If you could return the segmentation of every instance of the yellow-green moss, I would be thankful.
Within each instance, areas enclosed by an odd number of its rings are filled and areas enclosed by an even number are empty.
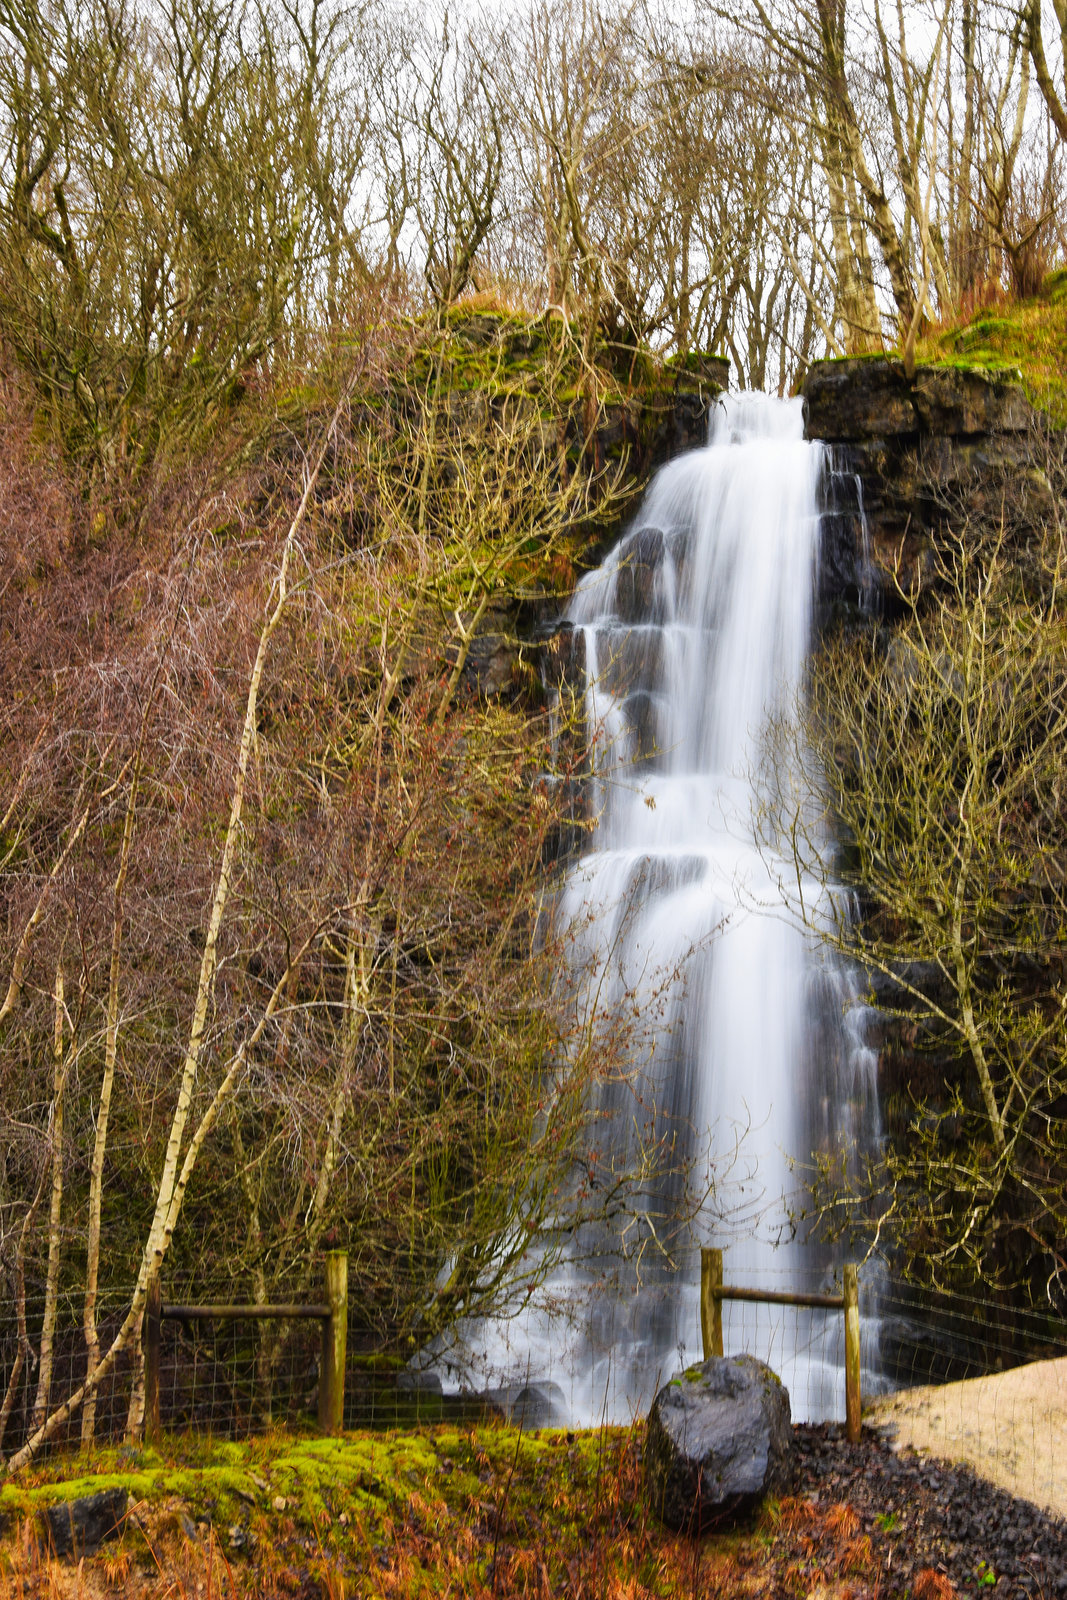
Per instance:
[[[1056,273],[1045,282],[1041,295],[1031,300],[995,305],[974,314],[967,322],[932,335],[920,343],[917,353],[920,361],[978,368],[994,376],[1020,377],[1033,403],[1045,411],[1057,426],[1067,425],[1067,273]]]

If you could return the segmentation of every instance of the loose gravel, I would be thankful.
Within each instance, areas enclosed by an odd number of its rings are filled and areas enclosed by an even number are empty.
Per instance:
[[[937,1576],[949,1580],[960,1597],[994,1596],[999,1600],[1067,1600],[1067,1523],[987,1482],[967,1466],[951,1464],[892,1447],[886,1436],[866,1427],[858,1444],[849,1445],[839,1425],[800,1425],[794,1429],[799,1453],[798,1493],[805,1498],[847,1503],[857,1513],[881,1570],[886,1597],[923,1596],[938,1600]]]

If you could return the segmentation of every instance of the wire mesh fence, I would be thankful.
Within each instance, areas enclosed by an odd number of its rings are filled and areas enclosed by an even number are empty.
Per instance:
[[[161,1322],[159,1357],[159,1418],[162,1429],[238,1439],[276,1427],[316,1429],[322,1353],[321,1323],[294,1318],[268,1322],[206,1316]],[[81,1294],[66,1292],[57,1299],[50,1355],[42,1356],[45,1296],[29,1291],[22,1321],[14,1304],[0,1305],[0,1462],[15,1453],[50,1411],[66,1402],[85,1383],[88,1361]],[[432,1388],[413,1384],[397,1366],[360,1347],[358,1320],[353,1317],[344,1391],[344,1427],[385,1428],[439,1420],[445,1414],[466,1417],[485,1415],[485,1404],[469,1397],[448,1398]],[[123,1441],[140,1412],[130,1402],[141,1399],[144,1370],[141,1343],[135,1340],[118,1358],[95,1390],[93,1441],[102,1444]],[[234,1300],[234,1284],[174,1276],[165,1284],[166,1300],[210,1305]],[[130,1309],[132,1289],[111,1291],[98,1297],[96,1327],[100,1353],[107,1352]],[[52,1447],[76,1446],[82,1439],[84,1409],[79,1407],[53,1435]]]
[[[996,1372],[1019,1364],[1067,1355],[1067,1320],[1050,1308],[1035,1309],[1013,1305],[1004,1297],[996,1297],[980,1292],[947,1294],[896,1284],[887,1279],[879,1285],[877,1295],[881,1363],[896,1387],[967,1379]]]
[[[274,1427],[314,1428],[320,1378],[321,1332],[317,1322],[203,1319],[162,1322],[160,1354],[160,1419],[163,1429],[238,1438]],[[914,1384],[942,1384],[1009,1369],[1021,1363],[1067,1355],[1067,1324],[1050,1312],[1020,1309],[993,1297],[925,1295],[871,1269],[860,1271],[861,1382],[865,1406],[874,1397]],[[358,1306],[351,1308],[344,1406],[345,1427],[385,1428],[515,1411],[515,1395],[525,1404],[538,1385],[564,1401],[573,1384],[573,1363],[583,1358],[583,1322],[572,1323],[569,1337],[543,1339],[539,1366],[517,1368],[512,1381],[456,1382],[419,1379],[361,1347]],[[723,1342],[725,1354],[753,1353],[778,1372],[790,1391],[794,1419],[841,1421],[846,1413],[844,1316],[839,1311],[723,1301]],[[0,1307],[0,1403],[4,1408],[0,1451],[10,1456],[49,1407],[59,1405],[83,1383],[88,1365],[80,1296],[68,1292],[57,1303],[50,1372],[43,1383],[40,1343],[44,1306],[40,1296],[29,1296],[23,1338],[14,1306]],[[121,1440],[131,1424],[131,1398],[142,1378],[140,1347],[124,1352],[96,1393],[95,1438],[100,1442]],[[652,1387],[703,1356],[697,1286],[683,1285],[678,1345],[663,1355],[651,1377]],[[831,1271],[814,1269],[748,1272],[745,1284],[765,1289],[840,1290]],[[129,1295],[116,1290],[100,1296],[96,1314],[100,1347],[106,1351],[129,1308]],[[171,1279],[164,1288],[167,1300],[232,1301],[233,1285]],[[57,1445],[74,1445],[81,1439],[82,1417],[76,1412],[54,1438]],[[600,1348],[588,1351],[606,1369],[624,1357],[609,1341]],[[558,1408],[535,1408],[525,1420],[569,1420]],[[1007,1414],[1008,1399],[987,1421],[994,1444]],[[726,1283],[736,1281],[726,1256]]]
[[[0,1306],[0,1446],[0,1456],[13,1453],[51,1409],[61,1404],[85,1382],[88,1360],[81,1296],[68,1293],[58,1296],[51,1353],[42,1360],[41,1337],[45,1309],[43,1296],[27,1298],[24,1330],[14,1305]],[[97,1387],[95,1401],[95,1438],[108,1440],[122,1438],[128,1428],[130,1395],[139,1364],[139,1348],[124,1351]],[[99,1294],[96,1309],[96,1330],[101,1351],[108,1350],[129,1308],[129,1296],[108,1292]],[[81,1437],[82,1417],[76,1412],[54,1435],[57,1446],[77,1443]]]
[[[198,1432],[238,1438],[276,1426],[297,1428],[314,1422],[318,1390],[321,1339],[317,1325],[300,1322],[263,1325],[239,1320],[202,1318],[191,1321],[164,1321],[160,1330],[160,1423],[165,1430]]]

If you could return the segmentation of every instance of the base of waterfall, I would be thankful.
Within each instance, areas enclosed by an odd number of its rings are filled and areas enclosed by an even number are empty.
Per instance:
[[[657,1394],[649,1415],[644,1446],[644,1470],[647,1499],[657,1516],[671,1528],[696,1533],[708,1531],[754,1508],[768,1494],[788,1490],[793,1477],[794,1453],[788,1392],[771,1368],[751,1356],[715,1357],[672,1378]]]

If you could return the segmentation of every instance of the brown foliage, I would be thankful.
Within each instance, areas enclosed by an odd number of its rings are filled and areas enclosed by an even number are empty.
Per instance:
[[[954,1600],[957,1593],[955,1586],[946,1576],[929,1567],[917,1572],[912,1588],[912,1592],[916,1600]]]
[[[531,1241],[550,1223],[558,1241],[589,1207],[618,1202],[618,1177],[593,1195],[569,1184],[589,1074],[618,1068],[605,1034],[560,1076],[552,1065],[571,1052],[547,978],[563,961],[547,943],[542,864],[561,822],[566,786],[538,782],[550,758],[547,716],[520,696],[485,704],[463,675],[476,623],[600,492],[577,474],[559,489],[555,449],[533,405],[456,430],[447,403],[367,429],[366,400],[335,418],[316,479],[297,440],[278,427],[268,450],[238,466],[229,443],[129,484],[122,513],[101,545],[59,550],[43,578],[26,573],[8,593],[0,796],[1,971],[0,1263],[18,1303],[60,1253],[64,1294],[77,1296],[83,1233],[92,1263],[103,1196],[102,1290],[118,1296],[149,1269],[142,1254],[149,1218],[172,1272],[244,1282],[251,1299],[290,1298],[313,1279],[322,1245],[348,1241],[361,1339],[407,1353],[439,1329],[513,1294]],[[197,1169],[164,1229],[159,1202],[179,1158]],[[62,1219],[51,1227],[33,1199],[50,1183]],[[266,1389],[280,1346],[272,1328],[262,1343]],[[257,655],[264,665],[253,702],[249,675]]]

